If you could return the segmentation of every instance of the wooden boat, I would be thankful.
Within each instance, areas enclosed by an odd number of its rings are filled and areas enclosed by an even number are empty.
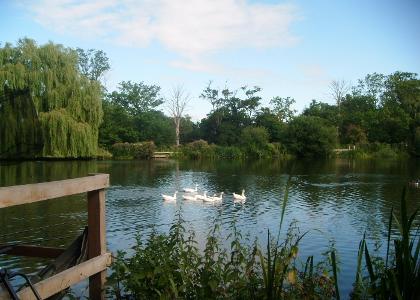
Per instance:
[[[87,241],[87,235],[88,231],[86,227],[82,233],[71,243],[67,249],[66,249],[49,264],[36,274],[32,276],[28,276],[32,284],[34,284],[45,279],[61,272],[82,262],[87,260],[87,248],[88,250]],[[17,244],[2,245],[0,248],[0,254],[4,254],[11,253],[21,245]],[[64,297],[68,290],[67,288],[59,293],[52,296],[48,298],[53,300],[60,299]],[[29,286],[28,284],[24,284],[15,292],[17,292]]]

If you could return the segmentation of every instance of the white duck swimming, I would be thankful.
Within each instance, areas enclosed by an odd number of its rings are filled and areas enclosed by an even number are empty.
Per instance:
[[[194,201],[197,200],[197,195],[183,195],[182,198],[186,200]]]
[[[243,194],[239,194],[233,193],[233,196],[234,200],[239,200],[243,201],[246,200],[245,191],[243,188],[242,193]]]
[[[176,201],[176,196],[178,192],[176,190],[173,196],[167,195],[162,194],[163,199],[166,201]]]
[[[196,193],[198,190],[198,184],[196,184],[195,187],[195,189],[189,188],[184,188],[183,191],[187,193]]]
[[[211,197],[213,201],[222,201],[224,192],[221,192],[219,197],[215,196],[217,195],[215,193],[213,197]]]
[[[196,199],[199,200],[204,200],[208,198],[207,195],[207,191],[205,191],[203,195],[196,195]]]

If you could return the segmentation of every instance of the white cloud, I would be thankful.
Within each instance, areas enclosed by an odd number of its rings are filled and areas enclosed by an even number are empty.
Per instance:
[[[294,45],[299,39],[289,31],[291,24],[300,18],[296,6],[288,4],[276,4],[250,3],[245,0],[95,0],[88,1],[73,0],[38,0],[24,3],[37,21],[46,27],[64,34],[92,38],[99,38],[115,43],[137,47],[145,47],[155,40],[169,50],[173,51],[181,56],[182,61],[177,61],[172,64],[178,67],[200,70],[215,68],[205,61],[204,57],[224,49],[251,48],[286,47]]]

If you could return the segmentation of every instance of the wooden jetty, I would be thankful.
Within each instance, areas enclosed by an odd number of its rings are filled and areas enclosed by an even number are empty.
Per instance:
[[[352,151],[356,149],[356,146],[354,145],[348,145],[348,147],[346,148],[333,149],[333,152],[337,153],[336,154],[344,152]]]
[[[174,153],[175,152],[154,152],[153,156],[151,157],[154,159],[167,159],[171,157]]]
[[[109,174],[93,174],[90,176],[73,179],[15,186],[5,187],[0,187],[0,208],[3,208],[31,203],[78,194],[87,193],[88,227],[87,241],[88,241],[87,260],[34,284],[35,288],[43,300],[56,294],[85,279],[89,278],[89,299],[105,299],[105,295],[104,286],[106,278],[106,269],[111,263],[111,253],[107,252],[106,247],[105,204],[105,190],[109,185]],[[27,245],[19,245],[12,248],[6,253],[12,255],[51,258],[55,258],[62,254],[65,249]],[[29,287],[22,290],[17,293],[19,299],[36,299],[34,294]],[[0,299],[10,299],[8,295],[2,294]]]

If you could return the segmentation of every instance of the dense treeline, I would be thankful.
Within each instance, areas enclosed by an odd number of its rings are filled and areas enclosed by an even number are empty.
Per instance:
[[[263,101],[260,87],[214,88],[211,83],[204,89],[199,97],[209,102],[212,108],[205,118],[194,123],[188,115],[166,116],[159,107],[171,100],[161,97],[161,87],[142,82],[122,81],[115,91],[107,91],[100,81],[103,75],[111,67],[104,52],[95,50],[72,49],[50,43],[40,46],[30,39],[22,39],[14,46],[6,44],[0,50],[0,158],[22,158],[45,157],[76,158],[97,156],[103,148],[112,152],[114,143],[127,143],[152,142],[160,149],[167,149],[177,142],[176,128],[179,121],[181,153],[187,157],[195,158],[202,157],[241,158],[246,157],[329,156],[334,148],[355,145],[358,153],[380,152],[392,155],[397,151],[420,156],[420,80],[415,73],[396,72],[390,75],[370,74],[351,87],[344,83],[334,81],[330,87],[335,103],[329,104],[314,99],[298,116],[293,108],[295,100],[289,97],[274,97],[270,101]]]
[[[292,98],[275,97],[269,101],[269,107],[262,107],[261,87],[244,87],[234,90],[228,88],[216,89],[210,84],[204,89],[200,97],[208,101],[212,106],[212,110],[201,121],[194,123],[187,117],[183,119],[181,130],[181,144],[187,144],[181,148],[184,155],[191,158],[208,157],[234,158],[245,157],[263,157],[284,156],[288,153],[297,156],[328,156],[334,148],[354,145],[360,153],[380,153],[386,156],[394,156],[400,153],[420,154],[420,81],[415,73],[396,72],[387,76],[375,73],[368,75],[352,87],[341,85],[332,93],[337,103],[331,104],[313,100],[300,115],[296,115],[292,107],[295,102]],[[133,142],[145,140],[154,140],[158,146],[169,146],[174,144],[173,128],[169,117],[158,111],[147,108],[147,104],[143,105],[144,110],[133,114],[132,109],[135,105],[121,104],[110,95],[111,102],[114,110],[108,114],[106,110],[104,127],[121,119],[120,134],[115,134],[113,140],[107,140],[110,136],[103,131],[102,142],[105,146],[124,141]],[[142,89],[158,90],[157,86],[148,86],[140,83]],[[124,91],[125,99],[133,99],[128,91]],[[154,101],[158,94],[154,92],[149,101]],[[114,132],[118,131],[118,126],[112,125]],[[139,95],[150,94],[142,90]],[[123,84],[119,90],[123,90],[127,85]],[[148,118],[152,113],[154,118]],[[118,111],[119,117],[115,116]]]

